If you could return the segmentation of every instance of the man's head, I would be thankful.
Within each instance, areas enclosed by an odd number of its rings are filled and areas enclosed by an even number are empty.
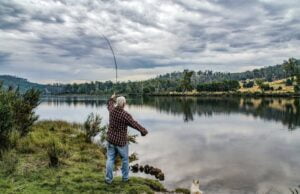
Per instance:
[[[124,108],[126,104],[126,100],[124,96],[121,96],[117,98],[116,101],[117,107]]]

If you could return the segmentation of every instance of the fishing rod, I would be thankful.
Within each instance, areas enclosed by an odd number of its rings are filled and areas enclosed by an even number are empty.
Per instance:
[[[116,85],[118,81],[117,82],[118,78],[118,73],[117,72],[118,68],[116,59],[114,51],[108,38],[102,34],[101,33],[102,36],[106,41],[112,53],[114,61],[115,67],[115,71],[116,81]]]
[[[94,29],[95,31],[102,36],[103,39],[105,40],[109,47],[113,56],[113,58],[115,66],[115,73],[116,85],[118,81],[118,67],[116,58],[115,53],[112,46],[110,41],[109,40],[104,34],[100,32],[95,28]]]

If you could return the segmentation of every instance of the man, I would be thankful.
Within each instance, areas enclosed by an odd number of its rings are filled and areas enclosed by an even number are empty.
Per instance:
[[[113,173],[115,158],[118,153],[121,157],[122,161],[122,165],[121,169],[122,173],[122,180],[126,182],[129,180],[129,165],[128,150],[127,127],[129,126],[140,131],[141,135],[143,136],[147,135],[148,131],[133,119],[131,115],[127,111],[123,110],[126,104],[126,100],[125,97],[121,96],[117,98],[114,93],[108,101],[107,106],[109,113],[109,126],[107,134],[107,142],[108,140],[107,151],[106,173],[105,182],[111,185],[113,178]],[[116,102],[116,107],[114,106]]]

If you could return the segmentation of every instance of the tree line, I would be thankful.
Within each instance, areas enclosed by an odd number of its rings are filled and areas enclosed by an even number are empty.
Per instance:
[[[51,93],[68,94],[102,94],[115,92],[119,93],[136,94],[164,93],[171,92],[185,92],[194,90],[201,91],[234,91],[239,89],[239,81],[242,81],[244,87],[252,87],[255,85],[254,81],[247,82],[246,80],[260,79],[266,81],[272,81],[286,78],[297,74],[297,70],[300,66],[299,60],[292,58],[280,65],[272,66],[239,73],[229,73],[208,71],[198,71],[198,72],[187,70],[180,72],[167,73],[167,74],[158,76],[155,78],[143,81],[133,81],[113,83],[112,81],[100,82],[97,81],[88,83],[78,84],[77,83],[71,84],[58,84],[53,87],[54,91]],[[268,90],[267,85],[260,85],[264,90]]]
[[[288,78],[286,85],[293,86],[296,92],[300,92],[300,61],[293,58],[291,58],[281,64],[239,73],[214,72],[209,70],[203,71],[195,71],[185,70],[182,72],[176,72],[168,73],[164,75],[160,75],[155,78],[143,81],[131,81],[114,83],[111,81],[99,82],[101,81],[94,81],[80,84],[76,83],[68,84],[34,85],[32,87],[40,90],[45,94],[80,94],[97,95],[111,93],[113,92],[131,94],[146,94],[175,92],[186,92],[194,90],[203,91],[233,91],[238,89],[238,81],[243,82],[242,87],[249,88],[259,84],[259,86],[263,91],[270,90],[273,89],[266,84],[262,84],[254,80],[271,81]],[[25,92],[30,86],[30,82],[24,79],[17,79],[15,76],[10,79],[6,77],[0,76],[0,80],[4,80],[4,84],[8,89],[7,85],[14,83],[21,83],[17,85],[11,85],[15,87],[19,86],[21,92]],[[23,90],[25,86],[26,90]]]

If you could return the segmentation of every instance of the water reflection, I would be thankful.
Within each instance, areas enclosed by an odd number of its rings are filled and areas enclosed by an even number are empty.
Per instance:
[[[102,106],[106,104],[107,97],[88,96],[57,96],[53,97],[49,96],[50,97],[43,97],[42,99],[42,103],[47,104],[51,106],[59,106],[63,104],[65,104],[71,106],[84,105],[93,107],[97,107]]]
[[[281,99],[283,98],[235,98],[205,97],[201,98],[189,97],[179,97],[175,98],[163,97],[146,97],[142,98],[129,98],[128,100],[130,105],[143,106],[148,106],[154,108],[158,111],[174,115],[182,115],[184,122],[188,122],[193,121],[195,115],[202,116],[211,116],[219,114],[229,114],[240,113],[257,117],[267,120],[280,122],[290,130],[296,130],[300,125],[300,102],[299,98]],[[62,104],[66,104],[70,106],[75,106],[81,105],[93,107],[98,107],[105,106],[106,102],[106,97],[98,97],[88,96],[78,97],[52,97],[44,98],[44,102],[51,106],[59,106]]]

